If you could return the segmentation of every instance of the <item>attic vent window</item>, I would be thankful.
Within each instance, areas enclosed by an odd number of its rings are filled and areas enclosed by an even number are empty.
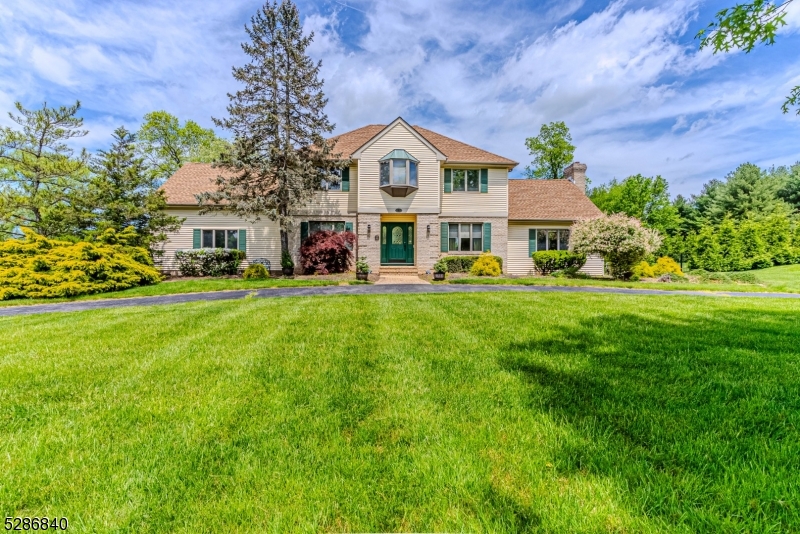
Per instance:
[[[418,189],[418,165],[419,161],[406,151],[401,149],[396,149],[391,152],[379,160],[380,170],[380,189],[394,197],[404,197]]]

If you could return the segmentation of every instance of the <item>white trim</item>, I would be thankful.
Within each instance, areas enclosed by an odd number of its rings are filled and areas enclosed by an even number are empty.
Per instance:
[[[350,155],[351,159],[359,159],[363,151],[367,149],[375,142],[379,139],[396,125],[401,124],[415,137],[435,153],[437,161],[446,161],[447,157],[419,133],[401,117],[398,117],[359,148]]]

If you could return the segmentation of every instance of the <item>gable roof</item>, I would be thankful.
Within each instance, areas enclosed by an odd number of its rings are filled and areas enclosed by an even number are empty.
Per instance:
[[[405,121],[402,117],[399,117],[385,127],[350,155],[351,158],[360,158],[362,152],[383,136],[386,133],[398,125],[406,128],[409,133],[425,145],[436,154],[436,159],[439,161],[443,161],[447,160],[447,156],[444,154],[428,140],[424,137],[413,127]]]
[[[226,175],[222,169],[212,167],[211,163],[185,163],[159,188],[165,192],[168,205],[189,206],[197,206],[198,202],[194,195],[209,191],[216,191],[215,181],[218,175]]]
[[[494,164],[512,167],[519,164],[515,161],[492,153],[432,131],[418,126],[411,126],[412,129],[437,150],[447,157],[447,161],[458,163]],[[390,125],[370,125],[336,136],[331,139],[336,141],[334,153],[341,153],[343,158],[350,158],[387,128],[403,119],[399,118]]]
[[[509,187],[509,220],[560,220],[571,221],[579,219],[596,218],[602,216],[602,212],[584,193],[580,188],[568,180],[563,179],[555,180],[544,180],[512,179],[508,181]]]

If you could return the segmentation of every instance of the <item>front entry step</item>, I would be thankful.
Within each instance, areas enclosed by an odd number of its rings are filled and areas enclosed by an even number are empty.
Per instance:
[[[417,275],[418,271],[417,267],[413,265],[397,266],[388,266],[382,265],[380,268],[380,274],[391,275]]]

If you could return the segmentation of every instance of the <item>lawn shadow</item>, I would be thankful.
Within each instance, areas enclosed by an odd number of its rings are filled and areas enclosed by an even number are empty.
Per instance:
[[[528,384],[530,409],[545,412],[574,431],[578,438],[561,443],[553,458],[557,469],[566,475],[585,471],[615,480],[629,500],[628,507],[669,524],[704,530],[736,526],[754,531],[778,527],[779,532],[796,528],[800,522],[800,508],[796,499],[800,465],[800,386],[797,342],[800,326],[794,313],[737,309],[685,319],[665,314],[608,313],[580,320],[576,325],[503,346],[498,363]]]

